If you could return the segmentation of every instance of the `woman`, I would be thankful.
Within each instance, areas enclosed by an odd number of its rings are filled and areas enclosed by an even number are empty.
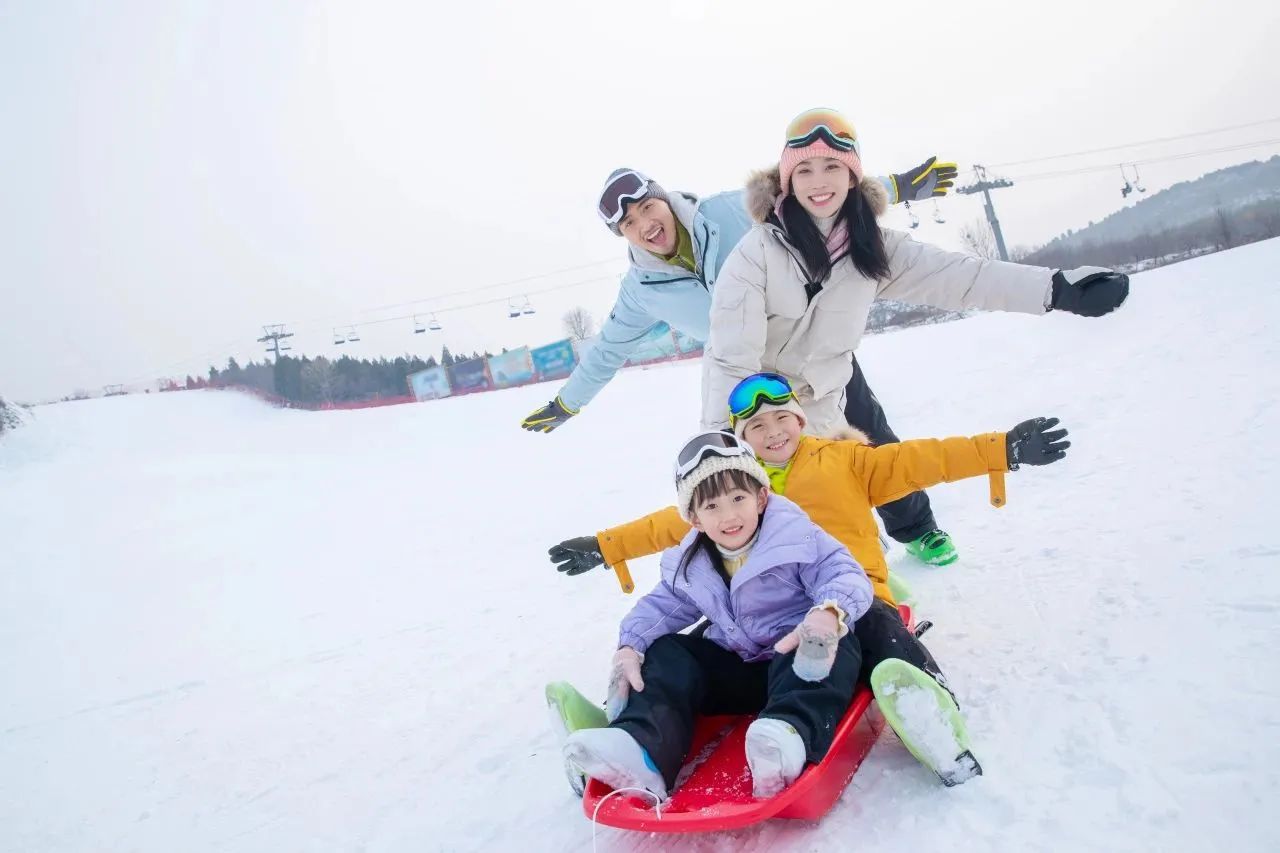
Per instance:
[[[846,391],[854,372],[852,357],[865,328],[870,305],[880,298],[955,310],[978,309],[1040,314],[1056,309],[1097,317],[1120,306],[1128,295],[1128,277],[1106,269],[1089,267],[1064,271],[976,258],[916,242],[905,233],[881,228],[875,220],[886,208],[886,195],[880,182],[864,179],[859,143],[852,124],[837,112],[823,109],[804,112],[790,124],[778,166],[751,176],[745,202],[756,224],[725,262],[713,294],[710,333],[703,365],[703,428],[724,428],[729,422],[724,402],[738,380],[761,371],[781,373],[791,380],[813,433],[827,436],[846,424]],[[910,520],[888,532],[924,561],[942,566],[957,559],[948,535],[937,529],[926,504],[903,515]],[[880,443],[897,440],[884,421],[874,424],[852,423]]]

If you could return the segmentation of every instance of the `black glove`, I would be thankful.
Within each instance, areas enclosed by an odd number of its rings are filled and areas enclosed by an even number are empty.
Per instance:
[[[890,175],[895,191],[895,196],[890,203],[922,201],[932,198],[945,196],[958,174],[957,165],[951,162],[937,163],[935,156],[918,166],[901,174]]]
[[[1129,280],[1127,275],[1098,267],[1083,267],[1055,272],[1052,281],[1052,309],[1065,311],[1087,317],[1097,317],[1111,312],[1125,302],[1129,292]]]
[[[1066,449],[1070,447],[1071,442],[1061,440],[1068,435],[1067,429],[1053,430],[1059,423],[1059,418],[1035,418],[1019,424],[1006,434],[1006,448],[1009,471],[1016,471],[1021,464],[1038,466],[1046,465],[1064,458]]]
[[[569,409],[558,396],[549,403],[532,413],[522,421],[521,425],[523,429],[534,432],[549,433],[564,423],[579,412]]]
[[[596,536],[585,536],[566,540],[550,548],[548,552],[552,562],[556,564],[559,571],[571,576],[580,574],[605,563]]]

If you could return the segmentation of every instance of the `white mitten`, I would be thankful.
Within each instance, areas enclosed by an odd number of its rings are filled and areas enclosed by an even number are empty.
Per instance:
[[[812,682],[820,681],[828,676],[834,664],[837,646],[842,632],[839,618],[835,612],[824,607],[811,609],[799,625],[775,644],[775,651],[785,654],[794,650],[793,669],[797,676],[804,680]]]
[[[623,646],[617,650],[613,656],[609,687],[606,702],[606,717],[612,723],[627,706],[631,689],[642,692],[644,685],[641,675],[642,655],[630,646]]]

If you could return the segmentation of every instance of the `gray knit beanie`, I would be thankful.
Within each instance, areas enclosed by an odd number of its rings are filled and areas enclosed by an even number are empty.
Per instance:
[[[600,201],[615,179],[624,173],[632,172],[641,177],[646,182],[646,192],[641,198],[624,202],[624,211],[626,206],[648,198],[655,198],[669,203],[669,199],[665,190],[655,181],[639,170],[624,167],[616,169],[609,175],[598,197],[597,212],[600,213]],[[609,222],[605,219],[606,225],[616,236],[623,236],[618,222]]]

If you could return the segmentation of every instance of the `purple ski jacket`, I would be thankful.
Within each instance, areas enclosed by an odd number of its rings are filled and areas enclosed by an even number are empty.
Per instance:
[[[800,507],[783,497],[770,493],[756,542],[746,561],[727,586],[704,552],[698,551],[685,570],[677,574],[683,555],[694,543],[698,531],[691,529],[679,545],[663,552],[660,583],[637,603],[620,624],[619,646],[630,646],[643,654],[660,636],[681,631],[705,615],[711,623],[704,637],[752,662],[773,657],[773,644],[797,626],[811,608],[830,600],[846,611],[849,627],[868,610],[874,598],[871,583],[845,546],[814,524]]]

